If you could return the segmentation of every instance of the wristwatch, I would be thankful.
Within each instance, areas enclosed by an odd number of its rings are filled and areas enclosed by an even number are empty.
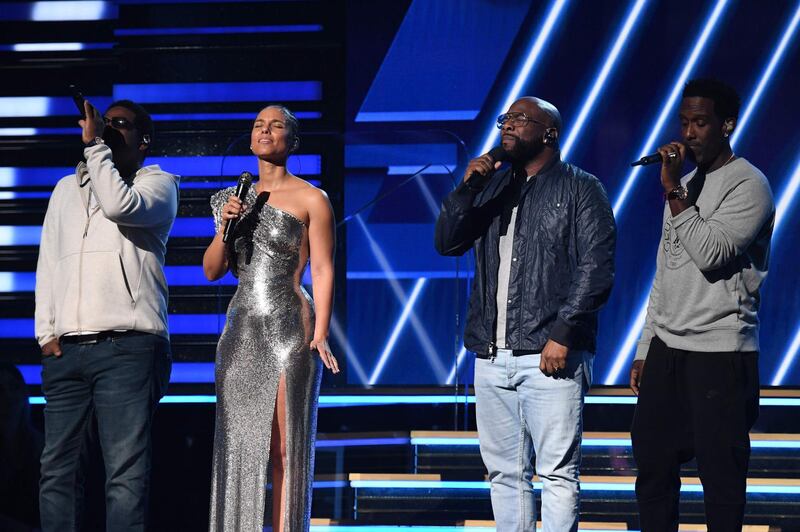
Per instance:
[[[102,137],[95,137],[94,139],[89,142],[85,144],[85,147],[92,147],[98,144],[105,144],[105,142]]]
[[[674,188],[668,193],[665,195],[668,200],[676,199],[681,200],[686,200],[688,197],[688,190],[684,186],[680,185]]]

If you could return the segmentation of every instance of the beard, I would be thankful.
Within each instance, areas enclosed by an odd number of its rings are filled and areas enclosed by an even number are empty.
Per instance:
[[[515,141],[510,149],[507,150],[510,160],[517,163],[524,163],[533,159],[541,153],[544,149],[544,143],[539,139],[529,141],[525,141],[515,136]]]

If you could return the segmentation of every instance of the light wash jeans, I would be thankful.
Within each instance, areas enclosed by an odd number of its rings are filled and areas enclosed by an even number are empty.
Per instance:
[[[532,485],[534,470],[531,460],[535,452],[535,469],[543,484],[542,497],[542,525],[545,532],[565,532],[578,530],[579,504],[579,472],[581,449],[583,398],[591,382],[593,354],[585,352],[570,352],[566,368],[558,378],[546,376],[539,370],[540,354],[516,356],[509,350],[499,350],[495,360],[476,358],[475,375],[476,412],[481,454],[489,474],[492,506],[498,532],[526,532],[535,530],[536,509]]]

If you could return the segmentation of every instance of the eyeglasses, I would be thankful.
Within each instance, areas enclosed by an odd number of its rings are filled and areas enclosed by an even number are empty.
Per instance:
[[[112,127],[115,129],[131,130],[135,129],[135,124],[123,117],[104,117],[104,122],[106,126]]]
[[[527,116],[525,113],[519,112],[508,112],[497,117],[496,125],[498,129],[502,129],[506,122],[510,121],[513,126],[523,126],[530,122],[531,122],[547,127],[547,124]]]

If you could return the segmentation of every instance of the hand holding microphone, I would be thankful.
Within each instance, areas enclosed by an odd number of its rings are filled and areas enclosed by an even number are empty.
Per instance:
[[[668,194],[676,188],[681,186],[680,178],[684,160],[686,156],[686,146],[678,141],[674,141],[658,148],[658,153],[661,157],[662,161],[661,173],[660,174],[661,182],[665,192]]]
[[[471,160],[466,170],[464,177],[464,181],[471,190],[478,191],[483,188],[494,173],[508,158],[508,153],[500,146],[493,148],[487,153]]]
[[[223,235],[223,242],[227,242],[235,227],[243,211],[243,202],[246,197],[252,183],[253,176],[248,171],[243,171],[237,183],[235,194],[230,196],[228,201],[222,211],[222,218],[226,221]]]

